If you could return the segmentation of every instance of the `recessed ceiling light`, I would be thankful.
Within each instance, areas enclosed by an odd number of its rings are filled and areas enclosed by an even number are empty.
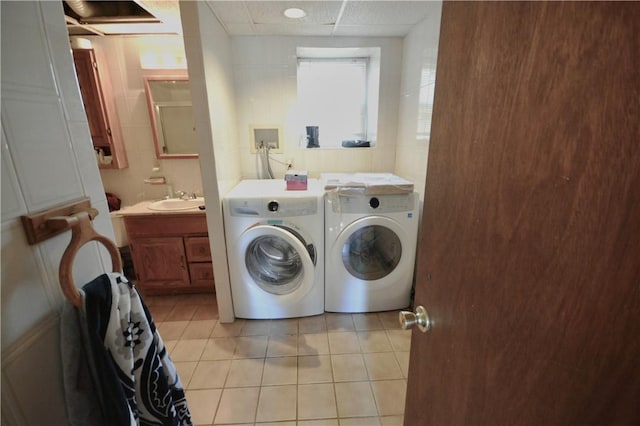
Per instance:
[[[304,10],[297,8],[288,8],[283,12],[284,16],[285,16],[292,19],[297,19],[302,18],[306,16],[306,12]]]

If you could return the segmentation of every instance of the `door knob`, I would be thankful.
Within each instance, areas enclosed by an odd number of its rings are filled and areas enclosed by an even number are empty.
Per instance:
[[[428,314],[426,310],[423,306],[417,306],[415,313],[408,311],[399,311],[399,320],[401,327],[405,330],[417,325],[420,331],[424,332],[428,331],[431,327],[431,321]]]

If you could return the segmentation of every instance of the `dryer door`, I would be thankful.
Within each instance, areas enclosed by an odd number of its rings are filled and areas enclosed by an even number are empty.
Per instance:
[[[305,292],[313,285],[314,271],[316,255],[313,244],[305,240],[301,234],[292,228],[285,225],[257,225],[247,230],[241,237],[240,246],[240,253],[244,253],[244,267],[246,272],[257,286],[269,293],[277,295],[285,295],[298,291]]]
[[[376,281],[388,277],[404,265],[411,257],[408,252],[403,254],[403,241],[406,241],[406,234],[396,222],[388,218],[376,216],[371,216],[355,221],[344,229],[340,234],[334,247],[334,255],[339,255],[343,265],[350,275],[360,280],[367,281]]]

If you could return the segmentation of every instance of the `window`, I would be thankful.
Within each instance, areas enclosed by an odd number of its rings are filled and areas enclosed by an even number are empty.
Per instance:
[[[297,82],[299,111],[302,128],[310,126],[318,126],[318,144],[320,148],[336,148],[342,146],[342,140],[356,140],[370,141],[371,145],[375,144],[373,138],[377,124],[377,100],[378,78],[372,78],[380,73],[371,73],[372,58],[368,56],[352,57],[328,56],[338,53],[357,53],[358,49],[314,49],[308,48],[307,51],[324,50],[324,56],[316,54],[311,57],[298,56]],[[372,87],[375,91],[375,95],[371,96]],[[308,148],[313,145],[307,143]]]

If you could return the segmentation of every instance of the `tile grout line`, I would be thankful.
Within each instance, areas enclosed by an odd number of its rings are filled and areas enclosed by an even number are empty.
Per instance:
[[[253,422],[254,424],[258,422],[257,415],[259,409],[261,397],[262,395],[262,383],[264,379],[264,373],[266,361],[266,354],[267,348],[265,348],[265,356],[262,360],[262,370],[261,374],[257,400],[253,418]]]

